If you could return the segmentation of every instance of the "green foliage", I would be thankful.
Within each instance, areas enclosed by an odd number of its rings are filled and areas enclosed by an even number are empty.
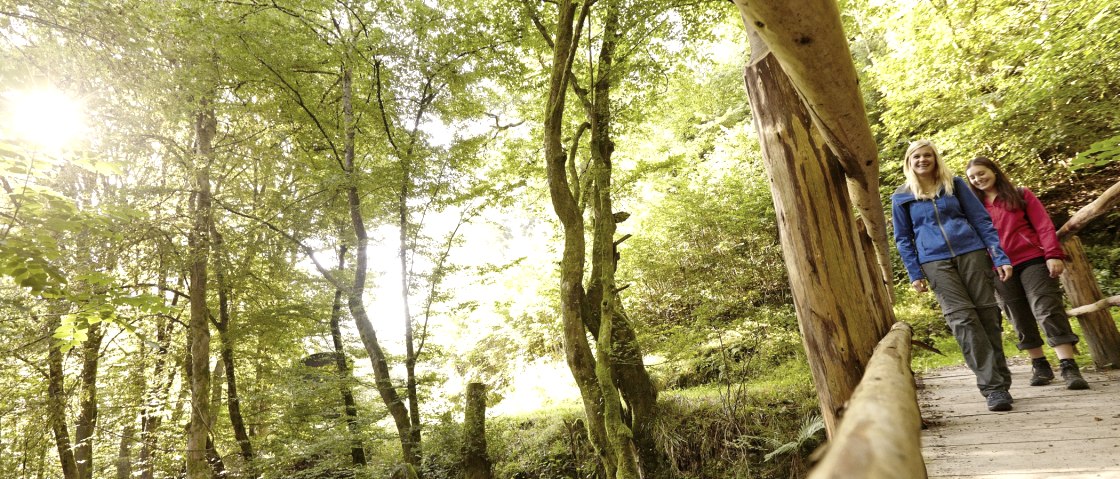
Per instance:
[[[1117,160],[1120,156],[1120,134],[1113,137],[1094,143],[1088,149],[1077,154],[1075,158],[1071,161],[1070,168],[1074,170],[1084,168],[1101,166]]]
[[[660,383],[671,388],[686,388],[709,384],[740,383],[766,374],[774,367],[797,358],[802,346],[795,315],[791,306],[776,308],[760,308],[751,312],[752,317],[725,329],[714,329],[708,330],[683,327],[668,330],[669,339],[662,345],[667,352],[667,360],[663,364],[651,366],[651,370]]]

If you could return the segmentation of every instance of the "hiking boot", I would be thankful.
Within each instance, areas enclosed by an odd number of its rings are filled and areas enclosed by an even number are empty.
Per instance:
[[[1060,362],[1061,375],[1065,381],[1067,389],[1074,390],[1080,390],[1089,389],[1088,383],[1082,376],[1078,366],[1073,358],[1069,359],[1061,359]]]
[[[1055,378],[1055,376],[1050,364],[1045,357],[1032,359],[1032,374],[1029,383],[1032,386],[1040,386],[1048,384]]]
[[[990,411],[1008,411],[1012,409],[1012,402],[1013,400],[1009,392],[1001,390],[997,390],[989,393],[987,397],[987,406]]]

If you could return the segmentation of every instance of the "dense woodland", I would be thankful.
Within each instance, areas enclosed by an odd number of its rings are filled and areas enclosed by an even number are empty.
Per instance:
[[[743,81],[749,43],[736,5],[722,1],[338,0],[0,0],[0,476],[26,478],[478,478],[631,478],[719,478],[801,478],[808,454],[824,435],[783,262],[775,208]],[[1120,177],[1120,2],[1059,0],[921,1],[840,1],[841,14],[880,157],[881,198],[902,182],[901,155],[911,139],[932,138],[957,170],[977,154],[997,159],[1016,182],[1037,192],[1059,225]],[[958,359],[931,295],[915,295],[895,257],[895,315],[914,325],[916,338],[946,350],[948,358],[921,352],[914,364]],[[1111,212],[1080,233],[1105,294],[1120,293],[1120,215]],[[83,123],[73,123],[43,91],[61,95],[80,107]],[[467,404],[486,401],[485,421]]]

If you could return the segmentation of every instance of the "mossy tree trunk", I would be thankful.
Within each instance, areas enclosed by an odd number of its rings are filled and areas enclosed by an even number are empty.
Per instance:
[[[462,452],[464,460],[463,466],[465,479],[488,479],[492,477],[490,460],[488,456],[485,431],[486,391],[485,385],[481,383],[468,383],[466,393]]]

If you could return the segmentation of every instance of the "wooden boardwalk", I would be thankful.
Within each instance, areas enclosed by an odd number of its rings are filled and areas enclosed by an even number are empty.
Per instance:
[[[929,371],[918,377],[918,399],[923,420],[927,427],[922,433],[922,452],[930,478],[1045,479],[1120,478],[1120,371],[1097,371],[1090,366],[1081,369],[1092,389],[1079,391],[1066,390],[1060,376],[1048,386],[1029,387],[1030,365],[1025,359],[1012,359],[1013,386],[1010,391],[1015,400],[1012,411],[999,413],[989,412],[975,385],[975,376],[964,366]]]

